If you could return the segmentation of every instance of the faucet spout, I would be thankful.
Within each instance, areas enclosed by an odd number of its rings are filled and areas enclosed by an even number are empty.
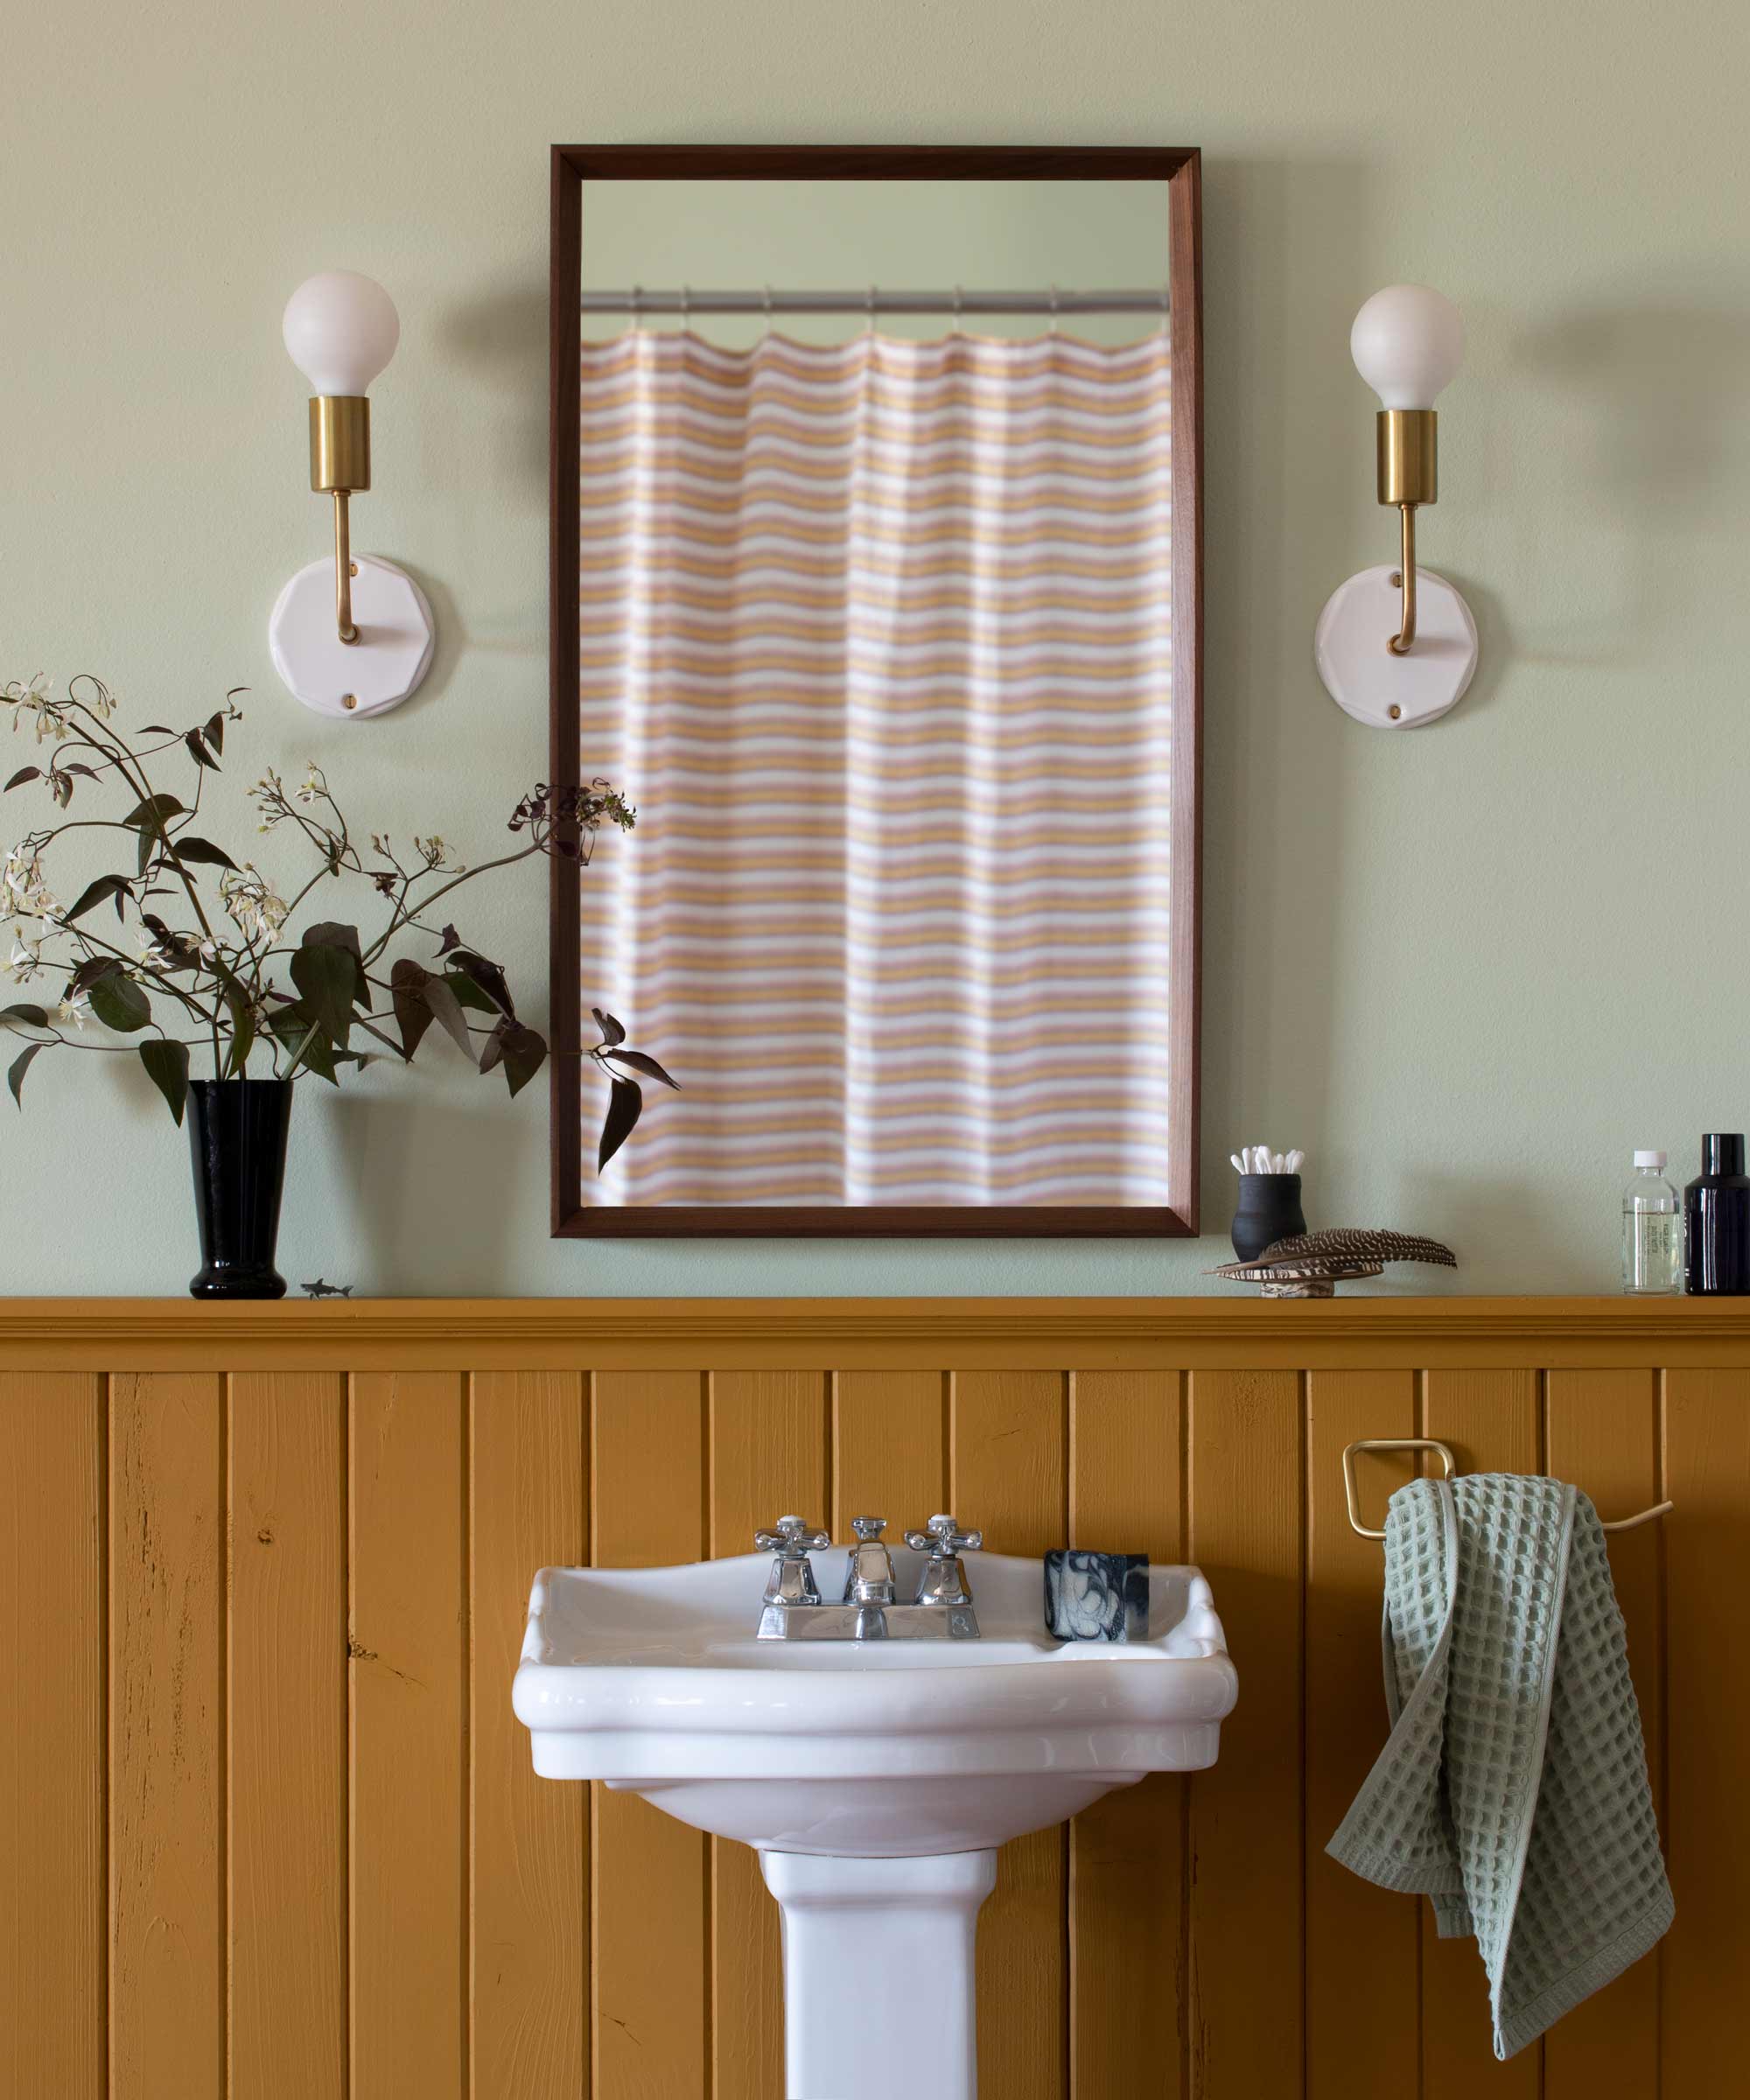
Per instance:
[[[871,1516],[857,1516],[851,1520],[857,1543],[850,1553],[843,1599],[844,1602],[869,1606],[887,1606],[896,1601],[895,1577],[891,1552],[881,1537],[887,1520]],[[857,1638],[867,1637],[859,1630]]]

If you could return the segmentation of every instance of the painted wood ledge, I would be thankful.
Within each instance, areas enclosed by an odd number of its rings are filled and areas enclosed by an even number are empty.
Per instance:
[[[1348,1298],[1318,1302],[1204,1298],[396,1298],[207,1306],[180,1298],[10,1298],[0,1311],[0,1369],[68,1370],[976,1368],[1599,1367],[1728,1367],[1750,1362],[1750,1299],[1634,1300],[1614,1297]]]

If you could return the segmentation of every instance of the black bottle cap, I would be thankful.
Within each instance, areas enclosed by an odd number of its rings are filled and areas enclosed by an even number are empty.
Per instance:
[[[1745,1138],[1743,1133],[1709,1133],[1704,1137],[1702,1143],[1702,1171],[1704,1175],[1741,1175],[1745,1170]]]

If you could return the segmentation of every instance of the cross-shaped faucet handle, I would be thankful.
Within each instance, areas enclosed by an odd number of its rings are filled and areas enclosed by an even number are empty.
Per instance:
[[[777,1553],[787,1560],[804,1559],[810,1550],[829,1549],[832,1542],[828,1532],[795,1515],[786,1515],[779,1518],[772,1529],[756,1532],[753,1542],[758,1550]]]
[[[955,1555],[964,1550],[979,1550],[983,1544],[982,1530],[962,1531],[952,1515],[938,1514],[929,1518],[926,1531],[906,1531],[906,1544],[914,1550],[928,1552],[934,1560]]]

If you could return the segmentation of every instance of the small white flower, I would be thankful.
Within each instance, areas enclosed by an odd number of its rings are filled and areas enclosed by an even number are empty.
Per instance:
[[[63,908],[46,884],[38,855],[21,843],[10,850],[0,867],[0,914],[55,920]]]
[[[242,871],[228,870],[220,877],[220,892],[225,908],[249,942],[275,934],[286,920],[289,907],[250,863],[247,864]]]
[[[60,1019],[82,1030],[92,1012],[88,993],[81,988],[61,1000],[57,1010]]]
[[[5,966],[4,974],[20,984],[31,983],[41,971],[39,944],[28,942],[16,935],[9,961]]]

